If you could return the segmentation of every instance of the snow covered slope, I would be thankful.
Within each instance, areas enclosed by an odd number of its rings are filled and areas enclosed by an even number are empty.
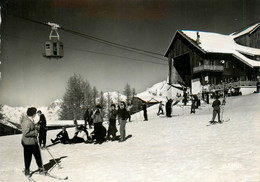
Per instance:
[[[212,116],[212,106],[203,104],[196,114],[189,114],[190,106],[174,106],[173,111],[174,117],[170,118],[166,118],[163,116],[156,116],[158,105],[148,108],[148,113],[149,121],[142,121],[142,111],[132,118],[139,122],[128,122],[126,126],[126,135],[132,134],[132,137],[122,143],[114,142],[107,142],[100,145],[88,144],[82,144],[65,145],[59,144],[48,147],[51,153],[63,168],[58,170],[57,166],[52,169],[54,163],[49,153],[45,150],[41,151],[44,164],[47,169],[51,170],[51,174],[70,177],[67,181],[120,182],[138,182],[142,181],[157,182],[244,182],[257,182],[260,178],[260,124],[259,120],[260,116],[260,94],[252,94],[252,95],[233,97],[228,97],[226,107],[225,105],[224,119],[230,119],[230,121],[222,124],[218,124],[207,127],[208,122]],[[8,136],[0,137],[0,181],[27,181],[21,172],[24,167],[23,160],[23,149],[20,142],[21,135]],[[37,181],[45,182],[58,181],[54,179],[33,174],[33,178]],[[47,138],[47,145],[51,144],[50,139],[55,137],[59,130],[48,131]],[[37,170],[34,158],[32,161],[31,170]],[[68,129],[70,138],[74,132],[74,128]]]

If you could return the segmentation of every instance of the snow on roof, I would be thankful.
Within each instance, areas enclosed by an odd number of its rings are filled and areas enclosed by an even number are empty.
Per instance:
[[[241,36],[249,33],[250,34],[254,32],[260,25],[260,23],[257,23],[253,25],[243,30],[244,31],[236,32],[232,33],[231,36],[233,36],[234,39]]]
[[[200,41],[199,47],[206,52],[215,53],[226,53],[234,55],[237,58],[251,67],[260,67],[260,61],[257,61],[250,59],[243,55],[243,54],[256,55],[260,55],[260,49],[244,46],[237,44],[234,40],[234,36],[232,35],[225,35],[217,33],[198,31],[186,30],[182,30],[182,34],[183,33],[189,38],[194,41],[196,41],[197,37],[197,32],[199,33],[200,37],[199,41]]]

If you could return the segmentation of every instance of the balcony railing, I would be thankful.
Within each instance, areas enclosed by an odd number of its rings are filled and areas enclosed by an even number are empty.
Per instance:
[[[212,85],[209,86],[209,90],[223,90],[224,86],[226,87],[224,88],[235,88],[243,86],[256,86],[257,81],[236,81],[238,82],[233,82],[224,84]]]
[[[208,65],[201,65],[197,67],[195,67],[193,68],[193,72],[195,73],[205,71],[209,71],[220,72],[224,71],[224,67],[222,66]]]

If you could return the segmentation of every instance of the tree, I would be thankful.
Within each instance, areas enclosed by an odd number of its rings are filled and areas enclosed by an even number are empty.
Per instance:
[[[92,90],[92,95],[93,93],[92,98],[92,100],[95,107],[97,103],[96,104],[96,100],[99,96],[97,88],[94,86]]]
[[[124,88],[123,94],[127,97],[126,102],[127,100],[127,104],[129,104],[131,99],[131,96],[132,92],[129,84],[127,83],[125,87]]]
[[[63,97],[63,103],[61,106],[60,120],[61,119],[82,119],[83,117],[84,109],[83,107],[85,103],[85,99],[84,95],[85,93],[86,83],[83,79],[81,75],[74,74],[73,76],[69,78],[64,96]]]

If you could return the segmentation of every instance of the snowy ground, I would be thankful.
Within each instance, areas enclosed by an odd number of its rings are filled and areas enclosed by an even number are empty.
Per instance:
[[[190,107],[188,106],[183,108],[178,106],[174,106],[173,111],[174,117],[168,118],[155,116],[159,105],[149,108],[148,112],[149,122],[142,122],[142,114],[138,113],[132,117],[133,122],[127,123],[126,128],[127,135],[131,133],[132,137],[122,143],[114,142],[106,142],[101,145],[87,144],[81,144],[65,145],[59,144],[49,147],[50,152],[60,163],[63,169],[53,168],[53,163],[49,154],[46,150],[42,150],[42,155],[43,161],[47,168],[51,170],[51,174],[70,177],[67,181],[77,182],[78,181],[101,182],[141,182],[146,181],[151,182],[155,181],[172,182],[248,182],[260,182],[260,110],[260,94],[252,94],[252,95],[236,97],[228,97],[225,109],[224,119],[231,119],[227,122],[207,127],[208,122],[211,118],[212,110],[211,106],[203,104],[201,108],[197,110],[195,115],[189,115]],[[27,181],[21,172],[24,167],[23,158],[23,151],[20,143],[21,135],[7,136],[0,138],[0,182],[19,181]],[[33,178],[37,181],[59,181],[54,179],[33,174]],[[50,138],[54,138],[59,130],[48,131],[47,144],[50,144]],[[37,170],[34,158],[32,161],[31,170]],[[74,128],[68,129],[70,137],[73,137]]]

